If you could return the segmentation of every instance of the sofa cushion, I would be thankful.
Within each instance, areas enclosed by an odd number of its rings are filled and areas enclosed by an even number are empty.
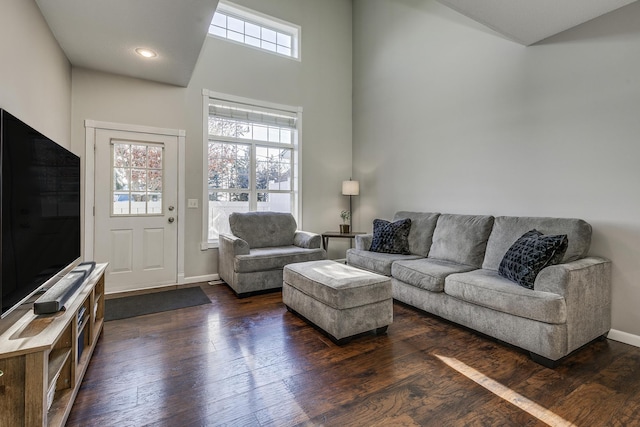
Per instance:
[[[488,238],[493,224],[493,216],[480,216],[449,214],[441,214],[438,218],[436,227],[433,236],[433,242],[429,253],[429,257],[463,264],[479,268],[483,261]]]
[[[250,248],[256,248],[282,246],[294,245],[294,236],[297,226],[295,219],[290,213],[274,212],[246,212],[240,213],[236,212],[229,215],[229,223],[232,234],[243,239],[249,244]]]
[[[522,236],[509,248],[500,264],[498,272],[502,276],[513,281],[522,286],[529,289],[533,289],[536,276],[545,267],[556,264],[562,259],[567,248],[568,243],[566,235],[544,235],[536,230],[531,230]]]
[[[566,218],[532,217],[508,217],[504,216],[495,218],[493,229],[488,241],[484,260],[481,267],[497,271],[506,252],[516,240],[529,230],[535,229],[546,235],[561,234],[566,234],[568,238],[568,247],[561,262],[570,262],[585,257],[589,250],[591,240],[592,228],[588,223],[580,219]]]
[[[562,296],[554,293],[530,290],[514,285],[512,281],[500,276],[497,271],[481,269],[468,272],[449,275],[445,280],[445,286],[444,290],[446,294],[469,303],[487,307],[494,310],[529,319],[552,324],[561,324],[566,323],[567,317],[566,301]],[[524,335],[528,331],[522,331]]]
[[[286,264],[325,259],[326,255],[325,251],[321,248],[311,249],[307,249],[294,246],[281,246],[279,247],[271,247],[251,249],[249,255],[237,255],[234,259],[234,271],[237,273],[257,272],[271,270],[282,269]]]
[[[428,256],[432,241],[433,235],[439,215],[439,213],[409,212],[411,211],[399,211],[394,215],[393,222],[405,218],[411,219],[411,228],[408,236],[409,250],[410,253],[420,255],[424,257]]]
[[[392,254],[372,252],[371,251],[355,249],[347,249],[347,264],[370,271],[387,276],[391,276],[391,266],[394,261],[418,259],[422,257],[418,255],[408,255]]]
[[[373,222],[373,239],[371,244],[370,251],[374,252],[396,254],[410,254],[409,249],[408,236],[411,226],[411,220],[407,218],[392,222],[376,218]]]
[[[403,261],[397,261],[393,263],[391,268],[392,276],[397,279],[410,285],[426,290],[434,292],[442,292],[444,289],[445,278],[451,274],[469,271],[475,268],[449,261],[434,259],[424,258],[422,259]]]

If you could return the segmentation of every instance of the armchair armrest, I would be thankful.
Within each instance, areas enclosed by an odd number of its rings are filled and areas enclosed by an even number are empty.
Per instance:
[[[316,249],[321,247],[321,237],[319,234],[303,231],[297,230],[294,235],[294,245],[302,248],[311,249]]]
[[[373,238],[373,234],[363,234],[361,235],[356,235],[355,238],[355,249],[358,250],[369,250],[371,246]]]
[[[219,234],[219,247],[218,252],[219,260],[218,270],[220,278],[229,284],[234,284],[234,262],[236,255],[246,255],[250,253],[250,249],[249,244],[244,240],[231,234]]]
[[[219,234],[219,242],[220,252],[221,256],[228,255],[232,256],[241,255],[245,255],[249,254],[250,250],[249,245],[246,241],[236,236],[228,234]]]

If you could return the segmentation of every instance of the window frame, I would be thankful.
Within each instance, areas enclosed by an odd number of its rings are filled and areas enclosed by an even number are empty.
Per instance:
[[[227,1],[220,1],[214,15],[219,12],[223,14],[250,24],[256,25],[262,28],[286,35],[291,37],[292,44],[291,49],[292,53],[289,55],[261,47],[253,45],[244,41],[240,41],[224,36],[212,33],[210,30],[213,25],[213,16],[209,27],[208,34],[209,36],[247,47],[278,56],[298,61],[301,61],[301,26],[259,12]],[[241,33],[237,33],[246,36],[246,32]],[[228,26],[224,30],[228,30]]]
[[[211,99],[217,99],[223,102],[244,104],[248,106],[253,106],[260,109],[285,111],[296,116],[296,123],[295,130],[291,145],[282,143],[218,136],[214,139],[223,142],[232,142],[249,145],[251,153],[250,188],[246,190],[250,195],[250,209],[252,205],[251,195],[259,193],[288,193],[292,194],[291,213],[297,222],[299,228],[303,229],[302,213],[302,197],[300,189],[302,188],[302,176],[301,171],[302,165],[301,140],[303,107],[292,106],[257,100],[203,89],[202,93],[203,129],[203,168],[202,181],[203,185],[202,200],[202,237],[201,250],[219,248],[219,239],[209,239],[209,190],[208,186],[209,148],[210,137],[209,132],[209,108]],[[256,146],[283,148],[292,148],[291,165],[292,173],[291,182],[292,190],[265,190],[255,188],[256,174]]]
[[[165,215],[164,191],[165,185],[165,144],[149,142],[140,142],[128,140],[112,140],[110,144],[110,149],[111,163],[110,163],[112,179],[110,185],[111,200],[110,217],[114,218],[133,217],[155,217]],[[114,174],[116,169],[128,169],[130,174],[134,170],[144,170],[146,174],[152,171],[160,171],[161,177],[160,190],[150,192],[147,187],[144,192],[145,204],[145,213],[132,213],[133,202],[132,199],[134,195],[144,193],[140,190],[133,190],[131,187],[131,175],[128,183],[130,188],[118,190],[114,188],[116,181]],[[138,146],[145,146],[147,150],[150,148],[160,149],[161,157],[160,168],[152,168],[148,167],[148,161],[145,167],[131,165],[118,167],[116,165],[115,150],[117,145],[128,145],[129,147]],[[115,213],[116,193],[126,193],[129,213]],[[149,206],[148,196],[153,192],[160,193],[161,199],[160,208],[160,212],[148,212]],[[148,175],[147,176],[147,184],[148,182]]]

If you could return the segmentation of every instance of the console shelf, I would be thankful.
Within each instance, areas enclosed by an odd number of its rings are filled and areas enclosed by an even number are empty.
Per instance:
[[[31,304],[25,309],[16,311],[0,321],[0,405],[0,426],[63,426],[67,419],[103,327],[104,321],[104,274],[107,264],[98,264],[67,305],[66,310],[46,315],[35,315]]]

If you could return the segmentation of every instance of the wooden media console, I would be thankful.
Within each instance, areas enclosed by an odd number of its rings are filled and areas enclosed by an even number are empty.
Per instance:
[[[0,426],[63,426],[67,419],[103,327],[105,294],[104,275],[107,264],[98,264],[93,271],[72,297],[65,310],[53,314],[35,315],[31,304],[10,314],[0,321]]]

